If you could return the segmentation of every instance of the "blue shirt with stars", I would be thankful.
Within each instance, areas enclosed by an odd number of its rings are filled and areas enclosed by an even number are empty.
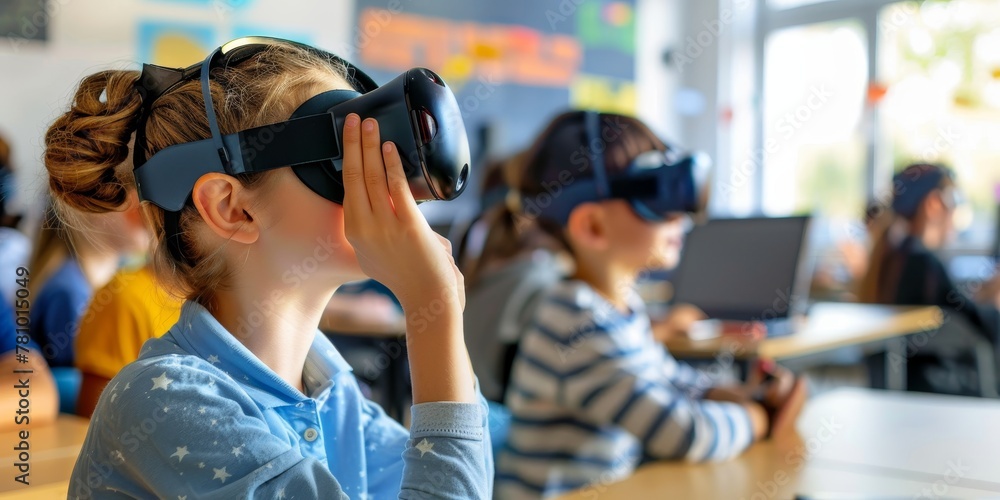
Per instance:
[[[138,360],[125,367],[104,389],[70,480],[68,497],[201,498],[488,498],[492,490],[493,467],[485,404],[444,402],[419,404],[412,406],[409,432],[363,396],[348,365],[323,334],[317,331],[303,370],[304,395],[281,379],[226,330],[203,306],[189,301],[183,307],[179,322],[161,337],[146,342]]]

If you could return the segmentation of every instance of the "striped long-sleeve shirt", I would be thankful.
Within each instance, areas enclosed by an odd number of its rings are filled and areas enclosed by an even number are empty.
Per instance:
[[[565,281],[555,286],[537,309],[533,326],[522,337],[505,400],[513,415],[508,442],[498,459],[497,498],[535,498],[606,483],[628,476],[640,462],[652,459],[677,459],[695,461],[728,459],[740,453],[752,442],[752,429],[748,413],[738,404],[701,400],[710,383],[707,377],[686,364],[677,362],[652,336],[651,325],[641,301],[634,295],[630,301],[631,314],[622,314],[585,283],[578,281]]]

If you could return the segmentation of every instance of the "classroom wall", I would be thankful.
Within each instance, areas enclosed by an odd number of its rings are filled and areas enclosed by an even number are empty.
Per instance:
[[[265,27],[271,33],[286,33],[341,53],[350,52],[354,38],[353,1],[297,0],[291,10],[288,3],[275,0],[188,0],[184,2],[161,0],[49,0],[48,41],[43,43],[0,38],[0,131],[12,144],[21,198],[12,201],[27,210],[29,221],[24,227],[33,227],[32,220],[40,211],[45,185],[41,160],[44,132],[53,119],[66,108],[75,85],[83,76],[105,68],[137,69],[142,56],[139,49],[143,23],[158,22],[204,25],[213,47],[256,26]],[[679,85],[680,74],[663,63],[662,54],[667,47],[681,40],[682,15],[681,0],[637,0],[638,39],[636,80],[639,98],[638,114],[658,132],[676,141],[688,140],[674,111],[673,97]],[[560,0],[545,0],[557,7]],[[33,29],[29,21],[24,29]]]
[[[298,11],[292,12],[285,2],[238,0],[192,1],[187,5],[174,2],[123,0],[49,0],[48,41],[44,43],[26,42],[0,38],[0,131],[12,144],[21,198],[13,202],[27,210],[30,218],[37,215],[45,185],[41,160],[45,130],[57,115],[65,110],[75,85],[83,76],[105,68],[138,69],[140,25],[147,21],[196,23],[208,27],[216,36],[215,44],[225,41],[237,26],[263,25],[293,33],[307,32],[317,44],[338,47],[345,45],[351,13],[351,3],[319,0],[297,0]],[[31,22],[23,29],[33,29]]]

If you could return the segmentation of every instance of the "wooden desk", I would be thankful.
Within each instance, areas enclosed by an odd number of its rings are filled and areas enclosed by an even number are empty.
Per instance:
[[[799,435],[780,440],[758,443],[733,461],[711,464],[658,463],[642,467],[630,478],[614,484],[597,484],[560,498],[560,500],[661,498],[734,499],[794,498],[795,494],[818,495],[839,495],[845,498],[885,497],[904,498],[1000,497],[1000,432],[996,432],[996,422],[1000,421],[1000,401],[979,399],[856,389],[841,389],[821,396],[810,402],[798,423]]]
[[[943,316],[939,308],[927,306],[906,307],[843,303],[817,303],[812,307],[804,324],[796,328],[793,334],[754,342],[736,337],[723,337],[702,341],[674,340],[667,343],[667,347],[674,356],[691,358],[712,357],[721,352],[727,352],[737,358],[745,358],[757,356],[779,359],[788,358],[828,351],[847,346],[876,343],[909,334],[937,329],[942,325]]]
[[[17,461],[17,451],[13,450],[19,441],[17,434],[18,430],[0,433],[0,468],[3,472],[0,481],[0,498],[50,498],[54,495],[42,494],[33,496],[47,487],[48,493],[54,487],[62,491],[54,496],[65,497],[68,480],[86,435],[89,420],[70,415],[60,414],[56,422],[50,425],[29,427],[30,461],[29,487],[14,480],[14,476],[21,473],[11,465]]]
[[[404,317],[401,316],[395,321],[378,324],[371,322],[361,322],[345,318],[338,319],[335,325],[325,325],[324,332],[328,334],[367,337],[381,339],[399,339],[405,336],[406,332],[406,322]]]

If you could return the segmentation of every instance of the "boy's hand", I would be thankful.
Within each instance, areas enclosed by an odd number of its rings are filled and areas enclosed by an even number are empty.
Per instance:
[[[355,250],[361,270],[390,289],[405,309],[431,306],[437,300],[443,301],[434,310],[462,309],[464,305],[464,279],[455,264],[448,241],[433,232],[418,209],[410,190],[397,149],[391,142],[381,144],[377,121],[369,118],[361,122],[355,113],[345,119],[343,175],[344,189],[345,235]]]
[[[797,377],[790,371],[769,360],[760,360],[750,376],[747,387],[758,393],[761,401],[771,417],[770,427],[770,436],[776,436],[795,431],[795,423],[806,401],[808,392],[805,380]]]
[[[685,338],[693,323],[707,318],[705,313],[695,306],[687,304],[677,304],[670,308],[666,316],[652,324],[653,335],[656,340],[662,343],[674,338]]]

